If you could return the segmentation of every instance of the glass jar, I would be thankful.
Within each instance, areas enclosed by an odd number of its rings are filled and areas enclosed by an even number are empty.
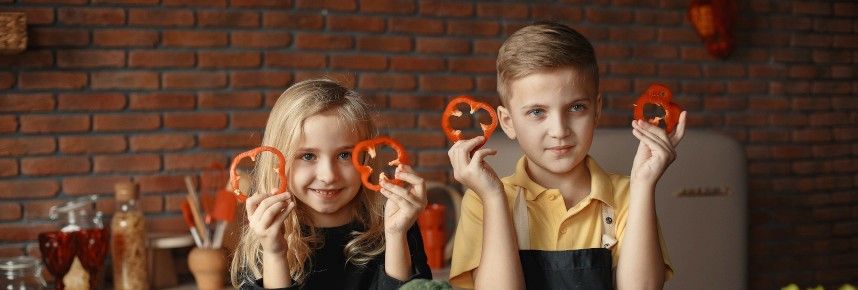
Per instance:
[[[37,258],[25,256],[10,258],[0,258],[0,273],[2,273],[2,278],[0,278],[0,289],[31,290],[35,289],[39,290],[47,288],[47,285],[41,274],[42,270],[41,264]]]
[[[113,281],[115,290],[126,290],[149,289],[148,281],[147,256],[145,224],[145,219],[142,211],[138,206],[139,193],[137,184],[130,182],[115,183],[117,209],[111,220],[111,228],[112,234],[111,247],[113,262]]]

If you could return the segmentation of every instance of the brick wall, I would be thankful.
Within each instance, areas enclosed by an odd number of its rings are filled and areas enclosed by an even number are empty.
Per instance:
[[[46,209],[60,201],[87,194],[102,194],[101,209],[112,211],[112,183],[122,180],[137,180],[144,191],[143,206],[154,230],[184,230],[177,206],[184,197],[183,175],[196,173],[214,161],[225,163],[233,153],[257,145],[268,111],[278,94],[293,82],[328,74],[361,92],[384,114],[379,118],[392,136],[402,140],[414,155],[419,172],[434,180],[449,181],[444,136],[436,127],[447,96],[467,93],[495,101],[494,57],[505,36],[534,19],[559,19],[582,31],[596,46],[603,76],[602,89],[606,99],[605,127],[627,127],[632,101],[651,81],[665,82],[673,88],[679,102],[691,111],[690,126],[724,132],[743,142],[748,156],[750,220],[750,287],[770,290],[794,281],[806,287],[820,283],[829,287],[858,278],[858,103],[858,68],[858,2],[741,0],[737,50],[727,62],[710,58],[684,16],[689,0],[540,1],[535,3],[325,0],[0,0],[1,11],[25,11],[28,15],[30,42],[26,53],[0,58],[0,255],[38,253],[33,240],[38,232],[52,228]]]

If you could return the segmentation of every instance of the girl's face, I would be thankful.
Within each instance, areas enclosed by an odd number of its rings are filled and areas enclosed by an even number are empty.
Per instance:
[[[328,110],[310,117],[304,120],[302,136],[289,172],[289,179],[290,189],[297,198],[310,209],[309,213],[316,227],[331,227],[346,224],[352,220],[351,203],[361,188],[360,176],[351,163],[351,153],[354,146],[360,140],[350,125],[338,118],[335,110]]]

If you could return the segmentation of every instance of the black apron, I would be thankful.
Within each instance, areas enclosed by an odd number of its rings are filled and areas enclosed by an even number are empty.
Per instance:
[[[612,255],[609,249],[616,244],[613,211],[608,205],[602,204],[602,215],[603,231],[601,248],[554,251],[534,250],[530,249],[529,222],[527,207],[521,187],[519,187],[513,212],[513,218],[519,244],[519,252],[526,288],[533,289],[615,289],[612,265]]]

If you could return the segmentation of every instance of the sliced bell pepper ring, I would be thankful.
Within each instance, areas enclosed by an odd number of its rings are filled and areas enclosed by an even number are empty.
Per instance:
[[[489,139],[497,127],[498,123],[498,119],[497,114],[493,107],[483,102],[477,101],[468,96],[459,96],[449,102],[443,113],[441,126],[449,140],[454,143],[462,139],[462,132],[451,127],[450,118],[454,116],[459,117],[464,113],[456,108],[458,104],[467,104],[470,108],[470,114],[474,114],[479,109],[485,110],[489,115],[491,119],[491,123],[487,125],[480,122],[481,129],[483,130],[484,141],[475,148],[482,147]]]
[[[370,175],[373,170],[372,167],[363,164],[362,159],[362,153],[366,152],[371,158],[375,158],[377,154],[376,148],[380,145],[386,145],[394,149],[398,157],[387,164],[391,166],[406,165],[410,163],[406,152],[403,146],[398,142],[390,137],[382,136],[371,139],[362,141],[355,145],[352,154],[352,164],[360,174],[363,185],[367,188],[374,191],[380,191],[381,187],[379,184],[372,184],[369,179]],[[389,180],[382,171],[379,175],[379,180]],[[393,179],[390,183],[401,184],[401,180]]]
[[[236,169],[241,160],[248,157],[255,162],[258,154],[264,151],[268,151],[274,154],[279,159],[278,166],[274,169],[280,180],[276,195],[287,191],[287,180],[285,174],[286,159],[282,152],[275,148],[270,146],[261,146],[239,154],[235,156],[230,167],[230,182],[233,188],[237,198],[240,202],[244,202],[247,198],[247,194],[241,192],[239,185],[239,181],[240,177],[237,173]]]
[[[658,127],[661,120],[665,120],[666,131],[669,135],[674,130],[677,125],[682,108],[677,104],[672,102],[672,93],[667,86],[660,84],[653,84],[636,100],[634,111],[634,120],[644,120]],[[657,116],[650,118],[646,118],[644,112],[644,108],[646,104],[652,104],[661,107],[664,111],[664,117]]]

